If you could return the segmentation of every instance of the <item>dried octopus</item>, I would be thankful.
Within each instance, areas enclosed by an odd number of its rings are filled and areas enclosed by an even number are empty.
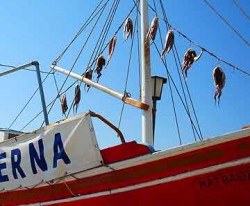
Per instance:
[[[193,49],[189,48],[185,53],[184,56],[182,68],[182,72],[185,76],[186,77],[187,77],[187,73],[188,69],[192,66],[192,64],[198,60],[200,60],[198,59],[202,56],[203,50],[201,52],[198,57],[196,53]]]
[[[63,115],[64,114],[66,113],[68,109],[67,102],[66,94],[64,94],[61,100],[61,106]]]
[[[152,41],[154,41],[156,36],[157,30],[159,26],[158,22],[159,18],[158,17],[154,17],[154,18],[151,23],[151,27],[150,27],[146,37],[147,41],[149,37]]]
[[[161,56],[162,58],[165,53],[169,53],[169,52],[172,48],[174,44],[174,34],[173,30],[169,30],[166,36],[166,38],[163,50],[161,54]]]
[[[226,79],[225,72],[224,74],[223,70],[218,66],[214,68],[213,73],[213,78],[216,90],[214,96],[215,104],[218,99],[218,103],[219,105],[221,94],[222,96],[222,89],[224,88]]]
[[[110,41],[109,44],[109,51],[108,58],[106,66],[107,66],[112,56],[116,45],[117,37],[115,36],[113,36]]]
[[[124,36],[126,41],[130,35],[132,39],[133,27],[133,23],[131,19],[129,18],[127,18],[124,25]]]
[[[81,90],[79,85],[76,85],[75,90],[75,95],[73,105],[73,111],[74,109],[77,114],[77,112],[78,106],[81,99]]]
[[[100,55],[97,59],[96,62],[96,66],[97,66],[95,70],[95,71],[97,74],[97,81],[98,83],[99,79],[101,76],[102,75],[101,72],[106,63],[106,61],[104,57],[102,56],[104,55]]]
[[[83,74],[83,77],[88,79],[91,80],[92,80],[93,72],[94,71],[90,69],[92,68],[88,68]],[[87,92],[90,88],[90,85],[89,85],[85,83],[85,88],[87,85],[88,90],[87,88]]]

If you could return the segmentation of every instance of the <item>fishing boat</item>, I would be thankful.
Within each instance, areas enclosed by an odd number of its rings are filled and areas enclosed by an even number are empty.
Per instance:
[[[51,65],[51,70],[48,75],[53,75],[54,79],[56,74],[61,77],[66,75],[66,79],[61,88],[57,85],[57,98],[49,104],[46,104],[46,90],[44,91],[39,62],[35,61],[18,67],[13,68],[0,74],[2,76],[32,67],[36,71],[43,111],[38,114],[43,114],[42,127],[30,132],[22,132],[9,128],[0,130],[0,205],[106,205],[205,205],[235,205],[246,206],[250,204],[250,126],[245,126],[236,131],[209,138],[203,138],[194,110],[184,99],[184,109],[187,113],[195,139],[194,143],[184,144],[171,148],[159,151],[155,146],[157,139],[157,128],[155,128],[156,108],[156,102],[162,98],[153,94],[157,90],[161,94],[163,84],[173,85],[173,79],[167,65],[170,54],[179,59],[175,43],[177,38],[168,39],[171,34],[166,35],[166,43],[161,53],[156,46],[155,36],[160,34],[158,21],[161,21],[165,29],[188,39],[188,37],[168,23],[162,0],[157,3],[162,9],[162,15],[155,15],[153,22],[149,25],[148,4],[153,12],[157,13],[157,5],[152,6],[146,0],[133,2],[132,10],[121,22],[118,29],[114,31],[108,41],[106,38],[120,0],[117,1],[100,1],[93,12],[67,47]],[[120,31],[123,25],[125,40],[121,40],[123,45],[136,38],[136,29],[139,24],[139,17],[141,28],[141,75],[140,98],[132,98],[126,85],[123,94],[101,84],[107,68],[112,64],[119,39]],[[120,128],[103,115],[92,111],[78,112],[81,98],[81,89],[88,94],[96,89],[114,97],[124,105],[128,105],[142,113],[142,140],[132,139],[127,140]],[[87,65],[85,72],[77,73],[73,70],[83,50],[83,45],[71,69],[66,69],[61,59],[79,36],[92,21],[96,23],[108,4],[110,4],[109,13],[97,42],[92,58]],[[187,88],[187,71],[195,61],[202,61],[202,55],[206,53],[218,58],[215,54],[189,39],[192,44],[202,50],[201,54],[187,57],[182,66],[178,66],[182,81]],[[101,137],[97,138],[98,131],[92,121],[97,121],[114,132],[118,136],[115,144],[100,148],[99,138],[108,138],[106,134],[102,132]],[[154,47],[159,60],[166,70],[165,77],[151,76],[150,49]],[[219,101],[225,82],[224,71],[213,69],[214,80],[216,85],[215,100]],[[55,103],[59,100],[64,119],[51,123],[48,114]],[[73,93],[72,104],[68,106],[65,93],[69,94],[75,84],[76,88]],[[134,10],[136,14],[134,22],[129,16]],[[131,116],[128,120],[129,127],[134,128]],[[66,91],[63,90],[67,80],[71,80],[70,84],[66,86]],[[228,65],[227,61],[220,59],[221,64]],[[74,114],[69,116],[71,108],[75,109]],[[236,70],[245,72],[238,67],[233,66]],[[93,29],[89,29],[87,34],[92,34]],[[91,77],[97,74],[97,80]],[[188,65],[185,72],[183,65]],[[90,35],[85,34],[88,41]],[[108,50],[108,58],[104,57]],[[162,86],[158,86],[158,79]],[[100,104],[105,104],[101,99]],[[218,108],[218,102],[214,107]]]

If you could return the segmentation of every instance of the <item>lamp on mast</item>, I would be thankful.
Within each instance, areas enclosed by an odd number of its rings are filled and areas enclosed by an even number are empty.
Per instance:
[[[153,128],[153,142],[154,140],[155,129],[156,113],[156,107],[157,101],[161,99],[163,85],[167,82],[167,79],[159,76],[153,76],[151,77],[152,91],[152,95],[153,105],[152,112]]]

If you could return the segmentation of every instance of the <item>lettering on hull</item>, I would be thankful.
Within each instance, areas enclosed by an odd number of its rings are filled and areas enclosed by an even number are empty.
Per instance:
[[[29,164],[30,168],[33,174],[37,174],[37,167],[38,167],[44,172],[48,170],[48,168],[47,164],[52,164],[53,168],[57,168],[58,164],[60,160],[65,164],[69,164],[72,162],[71,161],[64,148],[64,145],[60,133],[56,133],[54,137],[53,150],[53,159],[51,160],[46,159],[45,160],[43,139],[39,139],[35,144],[35,142],[29,143],[27,150],[28,150],[29,157],[30,161]],[[11,167],[12,168],[8,168],[6,162],[8,157],[6,153],[6,152],[0,154],[0,183],[9,181],[9,177],[12,173],[13,178],[16,179],[22,178],[26,178],[26,175],[25,168],[22,167],[21,164],[23,158],[29,158],[24,156],[23,156],[20,149],[19,148],[15,148],[10,151]],[[9,174],[6,173],[10,170],[13,172]],[[35,145],[37,144],[39,149],[36,149]]]
[[[90,117],[84,114],[77,117],[70,118],[65,122],[61,122],[44,128],[33,134],[25,134],[16,139],[14,139],[0,143],[0,191],[10,191],[19,188],[31,188],[43,182],[48,182],[65,176],[65,174],[71,174],[75,173],[99,166],[103,163],[102,157],[98,148],[96,139]]]
[[[250,181],[250,168],[242,171],[238,171],[221,175],[217,176],[213,176],[204,178],[202,178],[198,180],[199,188],[203,190],[206,189],[212,189],[216,187],[222,186],[226,186],[236,184],[240,184],[245,182]]]

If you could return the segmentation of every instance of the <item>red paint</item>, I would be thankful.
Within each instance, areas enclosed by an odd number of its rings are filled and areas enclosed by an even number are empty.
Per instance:
[[[144,164],[124,169],[69,182],[66,183],[73,193],[82,195],[95,193],[151,181],[180,174],[198,169],[206,168],[206,167],[241,159],[250,156],[250,137],[246,137],[228,142],[206,147],[189,152],[183,150],[181,154],[170,157],[167,157],[168,153],[160,159]],[[95,198],[90,200],[86,200],[86,205],[108,205],[107,201],[116,200],[118,205],[123,205],[128,202],[131,205],[140,205],[140,201],[146,202],[145,198],[155,197],[146,201],[152,205],[161,205],[158,201],[165,201],[171,205],[183,204],[182,198],[186,199],[187,205],[209,205],[204,199],[209,198],[216,203],[221,200],[228,203],[243,200],[242,205],[245,205],[245,201],[249,201],[250,194],[244,190],[249,191],[250,185],[249,180],[244,183],[239,182],[233,186],[224,187],[220,185],[210,190],[203,191],[197,188],[197,178],[203,178],[203,176],[197,176],[195,177],[160,185],[141,189],[131,192],[126,192],[126,194],[116,194],[111,196]],[[63,182],[59,184],[26,190],[7,192],[0,193],[0,204],[11,205],[33,203],[73,197]],[[101,152],[107,162],[119,161],[122,157],[124,151],[124,159],[129,158],[126,152],[130,151],[132,158],[135,154],[141,156],[145,148],[133,143],[130,143],[111,148]],[[249,169],[249,165],[242,165],[232,169],[235,172]],[[227,173],[231,168],[227,170],[218,171],[215,173],[206,175],[222,175]],[[158,200],[154,198],[161,196],[163,197]],[[117,157],[107,157],[109,154]],[[137,145],[140,149],[136,149]],[[235,199],[231,200],[235,195]],[[229,196],[227,201],[226,196]],[[135,197],[139,200],[134,200]],[[145,158],[149,158],[147,155]]]
[[[131,142],[130,142],[119,145],[105,149],[101,150],[101,154],[103,158],[105,164],[109,164],[120,161],[144,155],[149,154],[151,153],[150,149],[147,146],[138,144],[134,141],[133,141]]]
[[[204,175],[201,175],[163,184],[159,184],[151,187],[146,187],[139,189],[127,192],[120,193],[98,197],[75,201],[70,203],[68,202],[64,203],[52,204],[53,205],[67,206],[74,205],[83,205],[94,206],[98,205],[105,206],[117,205],[122,206],[137,206],[142,205],[146,206],[159,205],[173,205],[177,206],[181,205],[190,206],[225,206],[250,206],[250,194],[249,190],[250,184],[250,175],[246,181],[237,182],[223,183],[214,187],[204,189],[200,187],[200,179],[206,178],[208,177],[229,174],[233,174],[234,172],[241,171],[241,167],[235,167]],[[248,168],[250,174],[250,164],[243,167]]]

